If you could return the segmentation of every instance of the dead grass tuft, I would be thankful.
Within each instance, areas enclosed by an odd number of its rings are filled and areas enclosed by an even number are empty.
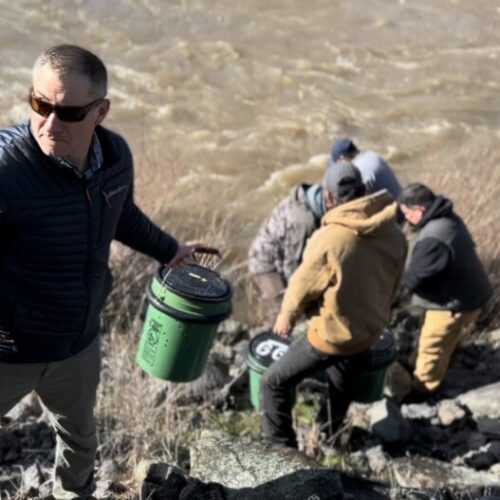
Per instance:
[[[494,297],[482,313],[479,323],[482,327],[491,329],[500,327],[500,239],[498,235],[500,228],[499,219],[500,211],[496,203],[500,197],[500,153],[487,148],[473,154],[468,148],[464,147],[455,153],[454,157],[443,167],[437,159],[429,158],[429,167],[422,172],[420,178],[414,181],[422,182],[438,193],[442,193],[454,202],[455,211],[461,216],[467,225],[475,241],[479,255],[489,276],[494,289]]]
[[[123,466],[123,475],[134,488],[133,472],[141,460],[150,459],[188,466],[187,448],[190,442],[198,436],[201,427],[220,427],[244,434],[255,434],[255,420],[242,415],[224,416],[210,413],[210,409],[184,408],[177,403],[177,386],[150,378],[138,368],[134,360],[140,334],[141,324],[139,313],[143,292],[157,265],[149,259],[116,244],[112,253],[112,266],[117,282],[103,315],[106,334],[103,339],[104,360],[101,386],[97,412],[100,425],[100,459],[112,458]],[[482,324],[491,328],[500,326],[500,246],[498,232],[496,201],[500,193],[500,182],[499,154],[485,150],[482,155],[473,155],[465,149],[456,153],[452,163],[438,170],[439,159],[429,159],[429,169],[421,172],[418,180],[427,184],[437,192],[443,193],[454,201],[456,210],[464,219],[472,233],[495,290],[495,296],[482,316]],[[238,247],[238,227],[229,214],[204,212],[201,204],[188,215],[176,212],[174,189],[159,197],[160,188],[155,181],[166,177],[167,166],[153,162],[151,169],[137,169],[146,177],[139,181],[139,185],[149,184],[153,181],[155,195],[142,200],[144,208],[172,234],[181,240],[201,238],[222,250],[224,258],[218,270],[230,280],[235,288],[246,289],[246,265],[244,252],[232,250]],[[299,425],[300,438],[304,448],[311,455],[317,454],[320,446],[320,430],[318,425]],[[180,175],[182,160],[173,161],[168,179],[174,186],[176,177]],[[452,165],[474,165],[474,175],[464,175],[465,169],[452,168]],[[245,293],[237,298],[245,308]]]
[[[135,357],[142,326],[140,314],[144,291],[158,264],[117,244],[112,247],[111,264],[116,280],[114,288],[103,314],[103,360],[102,379],[97,407],[99,426],[99,458],[101,463],[109,458],[119,465],[119,477],[109,478],[121,481],[136,492],[140,489],[133,474],[142,460],[169,462],[185,468],[189,467],[188,446],[200,434],[201,428],[216,427],[241,435],[258,435],[258,424],[254,414],[219,414],[209,407],[184,407],[179,403],[182,386],[157,380],[145,374],[136,364]],[[486,149],[478,155],[464,149],[454,154],[452,161],[443,166],[439,158],[429,158],[428,169],[420,172],[418,180],[452,199],[458,212],[464,219],[472,233],[495,290],[495,296],[482,316],[482,324],[491,328],[500,327],[500,245],[496,203],[500,193],[500,154]],[[139,156],[137,172],[138,201],[143,210],[179,240],[202,239],[223,251],[223,260],[218,270],[240,291],[235,300],[240,301],[242,310],[246,309],[246,251],[238,240],[238,223],[222,207],[219,213],[208,213],[203,208],[203,199],[189,214],[176,210],[176,182],[185,170],[185,159],[180,155],[175,159],[151,153]],[[314,457],[321,451],[321,430],[309,415],[296,414],[299,430],[299,437],[305,451]],[[341,469],[345,468],[343,454],[324,458]],[[138,498],[136,493],[122,498]]]

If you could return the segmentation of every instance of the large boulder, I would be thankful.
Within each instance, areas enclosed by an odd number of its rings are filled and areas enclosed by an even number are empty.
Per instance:
[[[493,474],[486,472],[479,472],[466,467],[456,466],[427,457],[417,456],[413,457],[405,457],[395,459],[392,464],[392,469],[395,479],[400,486],[408,488],[438,488],[443,486],[460,488],[494,486],[500,487],[500,478]]]
[[[253,487],[299,470],[319,468],[321,466],[317,462],[296,450],[292,448],[287,448],[264,442],[255,441],[248,438],[236,438],[217,432],[204,431],[199,440],[190,447],[191,463],[191,474],[204,482],[216,482],[230,488],[238,488]]]
[[[413,463],[401,460],[394,472],[400,483],[411,487],[403,487],[399,485],[353,477],[329,468],[321,467],[315,462],[297,451],[262,442],[253,442],[244,438],[238,438],[219,433],[206,432],[191,448],[192,467],[190,476],[167,464],[150,464],[141,490],[142,498],[153,500],[307,500],[379,500],[396,498],[400,500],[429,500],[439,498],[455,498],[452,493],[459,491],[465,493],[464,485],[480,485],[469,498],[483,498],[474,494],[497,494],[500,490],[493,486],[497,484],[492,478],[493,474],[475,472],[464,467],[447,469],[447,465],[431,460],[426,463],[425,473]],[[492,454],[500,452],[493,446],[487,450]],[[390,467],[390,463],[384,463],[382,468]],[[418,485],[416,490],[411,484],[414,475],[413,484]],[[450,490],[455,485],[461,489]]]
[[[500,399],[499,395],[500,391],[500,382],[496,382],[467,392],[459,396],[456,400],[461,404],[467,406],[476,420],[481,418],[500,419]]]
[[[159,479],[157,467],[146,477],[141,490],[141,497],[151,500],[294,500],[301,498],[315,500],[321,499],[328,500],[346,500],[353,497],[344,495],[342,486],[339,480],[339,474],[332,470],[323,469],[319,470],[300,470],[267,482],[253,488],[244,488],[238,489],[228,488],[216,482],[204,482],[196,478],[184,476],[181,471],[172,467],[167,467],[164,479]],[[368,500],[374,496],[366,496],[362,494],[355,497],[359,500]]]

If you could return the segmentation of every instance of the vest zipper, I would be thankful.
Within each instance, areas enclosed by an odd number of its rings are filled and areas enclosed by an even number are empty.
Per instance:
[[[91,294],[88,278],[88,271],[92,253],[92,210],[93,206],[92,197],[85,179],[82,179],[82,183],[84,188],[85,196],[88,202],[87,209],[87,221],[88,225],[87,230],[87,248],[83,279],[87,297],[87,303],[82,328],[78,337],[74,339],[73,345],[75,345],[83,336],[88,325],[89,314],[90,310]]]
[[[111,205],[109,198],[110,198],[108,194],[103,190],[101,190],[102,195],[105,201],[108,208],[112,206]]]
[[[85,190],[86,196],[89,203],[91,207],[93,206],[91,196],[87,185],[85,188]]]

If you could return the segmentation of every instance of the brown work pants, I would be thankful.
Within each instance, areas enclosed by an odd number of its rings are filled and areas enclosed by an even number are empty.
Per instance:
[[[480,310],[478,309],[473,311],[455,312],[440,310],[430,310],[426,311],[418,343],[418,349],[414,373],[414,386],[421,391],[436,391],[444,378],[449,366],[452,354],[469,329],[468,328],[478,317]]]

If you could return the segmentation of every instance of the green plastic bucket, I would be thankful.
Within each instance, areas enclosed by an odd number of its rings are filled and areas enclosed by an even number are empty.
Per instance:
[[[174,382],[187,382],[195,379],[202,374],[219,323],[231,315],[231,289],[228,283],[216,272],[195,264],[188,264],[176,269],[161,267],[148,285],[146,292],[148,305],[136,359],[139,366],[150,375]]]
[[[270,332],[265,332],[258,335],[251,340],[246,355],[246,359],[249,370],[250,400],[254,408],[258,410],[259,406],[260,385],[262,376],[272,363],[280,359],[287,350],[291,342],[291,339],[286,339],[278,336]]]
[[[353,397],[353,401],[364,403],[370,403],[382,399],[385,382],[387,369],[391,363],[395,360],[397,353],[393,335],[391,331],[385,330],[383,335],[379,340],[371,349],[367,351],[361,362],[362,367],[352,383]]]
[[[397,354],[393,334],[389,330],[385,330],[378,342],[361,358],[359,371],[351,382],[352,398],[353,402],[370,403],[382,399],[385,382],[387,368],[394,360]],[[260,383],[262,375],[269,367],[273,363],[283,356],[291,343],[291,339],[284,339],[268,331],[256,336],[250,343],[246,355],[247,364],[249,368],[250,398],[253,407],[258,410],[259,406]],[[319,372],[314,378],[321,382],[328,383],[328,377],[325,372]]]

